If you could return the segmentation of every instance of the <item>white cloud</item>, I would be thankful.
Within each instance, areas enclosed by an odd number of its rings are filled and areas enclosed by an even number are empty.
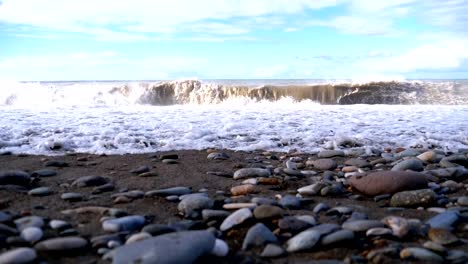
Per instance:
[[[195,22],[199,22],[209,19],[216,19],[221,20],[239,17],[258,17],[279,14],[288,14],[299,13],[309,9],[316,9],[337,4],[335,0],[231,0],[227,1],[209,0],[173,0],[169,1],[163,0],[135,0],[131,1],[123,0],[82,0],[78,1],[70,0],[5,0],[0,7],[0,21],[10,23],[58,30],[78,32],[85,32],[90,28],[116,28],[121,30],[126,29],[143,32],[159,32],[166,33],[175,31],[190,25]],[[207,27],[213,31],[243,33],[244,31],[229,29],[219,24],[208,23]]]

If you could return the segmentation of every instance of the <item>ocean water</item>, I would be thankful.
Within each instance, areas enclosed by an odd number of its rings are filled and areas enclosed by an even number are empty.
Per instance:
[[[316,152],[323,148],[349,150],[357,148],[369,151],[386,147],[420,147],[452,151],[468,148],[468,80],[442,80],[363,82],[354,82],[347,80],[182,80],[178,81],[36,82],[0,82],[0,152],[55,155],[73,152],[117,154],[150,152],[170,150],[217,148],[239,150],[263,150]]]

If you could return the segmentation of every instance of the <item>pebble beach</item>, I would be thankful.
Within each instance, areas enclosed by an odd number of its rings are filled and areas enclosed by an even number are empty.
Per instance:
[[[455,153],[426,149],[395,147],[369,151],[323,150],[315,154],[298,152],[238,151],[210,149],[119,155],[69,154],[61,156],[39,156],[4,152],[0,158],[0,263],[466,263],[468,259],[468,152],[462,149]]]

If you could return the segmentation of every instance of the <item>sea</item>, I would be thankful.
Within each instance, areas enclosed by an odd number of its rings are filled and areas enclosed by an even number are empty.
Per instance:
[[[211,148],[250,151],[256,150],[315,153],[323,149],[361,150],[368,152],[396,147],[437,149],[446,152],[454,152],[468,148],[468,80],[397,80],[393,81],[295,80],[200,80],[124,81],[76,81],[16,82],[0,81],[0,154],[61,155],[74,152],[98,154],[124,154],[191,149],[199,150]]]

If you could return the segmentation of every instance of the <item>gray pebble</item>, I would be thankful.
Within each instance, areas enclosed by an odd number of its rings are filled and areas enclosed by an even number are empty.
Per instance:
[[[242,246],[242,250],[247,250],[251,248],[252,247],[262,246],[265,244],[270,242],[274,243],[278,242],[276,237],[265,225],[261,223],[257,223],[249,229],[243,242]]]
[[[198,194],[192,194],[185,196],[182,200],[178,205],[178,211],[183,215],[188,218],[195,218],[199,216],[202,209],[209,209],[213,207],[214,203],[214,201],[205,195],[197,193]]]
[[[321,241],[321,244],[325,246],[333,244],[338,243],[345,241],[352,240],[354,239],[354,232],[350,230],[339,230],[337,231],[336,231],[323,237]]]
[[[318,231],[310,229],[303,231],[298,234],[287,241],[286,244],[287,248],[285,249],[289,252],[294,252],[301,251],[313,248],[317,243],[320,239],[321,235]]]
[[[270,171],[266,169],[258,168],[243,168],[236,171],[235,172],[233,176],[233,179],[239,179],[253,177],[270,177],[271,175]]]
[[[180,187],[174,187],[162,189],[152,190],[145,193],[145,197],[150,197],[161,196],[166,197],[164,196],[174,195],[178,195],[178,196],[191,193],[193,191],[190,189],[192,188],[179,186]]]
[[[286,252],[281,246],[274,244],[267,244],[266,246],[260,255],[262,257],[267,258],[271,258],[280,257],[286,254]]]
[[[126,216],[118,218],[106,220],[102,223],[102,226],[103,230],[110,232],[131,231],[139,230],[144,225],[146,220],[143,216],[137,215],[129,215],[131,216]]]
[[[0,171],[0,185],[14,185],[25,186],[29,186],[30,182],[31,182],[31,178],[29,174],[23,171],[16,170],[14,171]]]
[[[58,252],[63,252],[65,251],[69,253],[74,253],[78,250],[83,249],[88,245],[88,241],[81,237],[75,237],[71,236],[69,237],[65,237],[53,238],[42,241],[35,245],[35,250],[42,252],[47,252],[51,253]]]
[[[39,188],[35,188],[29,191],[28,194],[32,196],[46,196],[51,194],[52,192],[49,187],[37,187]]]
[[[237,225],[241,224],[245,221],[250,218],[252,218],[253,215],[250,209],[246,208],[242,208],[234,212],[225,219],[222,223],[220,227],[221,232],[222,231],[226,231]]]
[[[422,161],[418,159],[407,159],[409,160],[404,160],[398,163],[393,167],[392,167],[391,171],[404,171],[408,170],[417,171],[423,171],[424,169],[424,165]]]
[[[61,199],[66,201],[73,202],[79,201],[83,200],[83,195],[79,193],[71,192],[66,192],[68,193],[64,193],[61,195]]]
[[[106,184],[110,181],[109,179],[101,176],[83,176],[73,181],[72,186],[81,187],[98,186]]]
[[[43,233],[42,229],[35,227],[28,227],[22,230],[20,235],[22,239],[31,243],[33,243],[40,240],[43,236],[44,233]]]
[[[342,228],[356,232],[364,232],[372,228],[380,227],[384,227],[384,225],[381,221],[375,220],[356,220],[352,221],[347,221],[342,224]]]
[[[19,248],[15,248],[5,252],[0,255],[0,263],[3,264],[22,264],[31,263],[36,260],[37,256],[37,254],[35,250],[31,248],[23,247]]]

